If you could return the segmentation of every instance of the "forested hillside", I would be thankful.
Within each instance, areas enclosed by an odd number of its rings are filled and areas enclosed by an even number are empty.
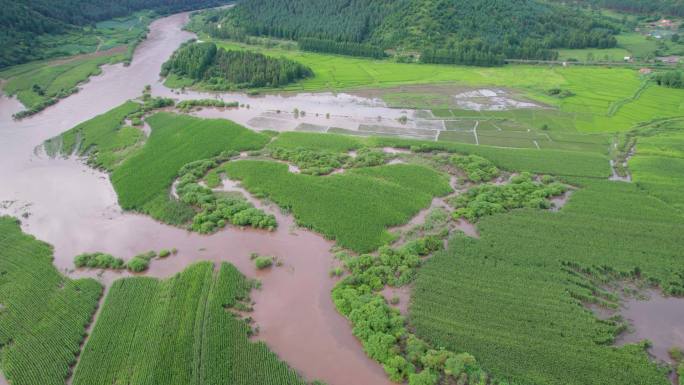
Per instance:
[[[614,36],[618,29],[607,21],[590,16],[573,8],[537,0],[484,0],[478,1],[452,0],[245,0],[232,9],[212,12],[205,20],[204,31],[215,37],[240,39],[246,35],[264,35],[304,41],[304,49],[313,48],[335,53],[369,53],[365,56],[379,57],[377,52],[366,47],[424,52],[423,61],[487,65],[500,63],[504,58],[551,59],[556,58],[555,48],[613,48],[617,43]],[[314,46],[309,39],[316,39]]]
[[[196,82],[201,82],[208,88],[215,90],[224,90],[234,88],[275,87],[281,86],[312,75],[311,69],[292,60],[281,58],[276,58],[253,52],[218,49],[214,43],[192,43],[185,45],[175,52],[171,59],[164,64],[161,71],[162,76],[174,75],[178,77],[189,79]]]
[[[40,52],[39,37],[44,34],[57,34],[78,31],[81,27],[100,21],[127,15],[143,9],[150,9],[162,14],[184,11],[188,10],[225,4],[226,0],[134,0],[120,1],[98,0],[0,0],[0,64],[0,68],[38,58],[45,58]]]
[[[680,0],[576,0],[577,3],[586,4],[615,10],[624,12],[644,14],[653,14],[658,13],[662,15],[684,16],[684,1]]]

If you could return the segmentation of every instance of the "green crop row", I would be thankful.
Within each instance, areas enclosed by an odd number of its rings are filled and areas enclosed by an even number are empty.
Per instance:
[[[52,249],[49,245],[23,233],[16,219],[0,216],[0,346],[2,350],[0,365],[3,374],[12,385],[63,385],[76,361],[85,332],[85,327],[89,324],[102,292],[101,285],[92,279],[72,280],[61,275],[52,264]]]
[[[400,165],[353,169],[341,174],[321,177],[289,173],[287,165],[268,161],[236,161],[227,163],[224,167],[230,178],[239,180],[253,194],[267,197],[283,208],[291,210],[300,225],[311,228],[335,240],[342,246],[358,251],[370,251],[392,239],[387,231],[388,227],[403,224],[422,209],[429,205],[433,197],[448,194],[451,190],[447,178],[442,174],[426,167],[410,165]]]
[[[150,136],[143,147],[125,160],[112,173],[112,182],[119,198],[120,205],[125,209],[143,212],[163,221],[176,224],[186,223],[194,214],[187,206],[169,198],[169,190],[180,169],[190,162],[213,157],[227,151],[244,151],[262,148],[269,141],[266,135],[255,133],[230,121],[215,119],[202,119],[162,112],[145,119],[152,129]]]
[[[144,133],[139,129],[131,127],[122,127],[125,118],[141,109],[141,105],[132,101],[128,101],[123,104],[107,112],[80,124],[58,136],[45,142],[45,148],[49,155],[54,156],[58,155],[67,156],[75,155],[82,156],[87,155],[89,164],[95,167],[100,167],[110,171],[127,154],[125,150],[144,140]]]
[[[230,309],[249,299],[250,283],[231,265],[223,263],[215,275],[212,263],[204,262],[193,265],[175,276],[164,281],[140,277],[121,279],[114,283],[106,299],[100,316],[76,369],[73,381],[73,385],[96,385],[129,384],[146,385],[159,384],[216,385],[223,384],[244,385],[262,384],[267,385],[304,384],[303,380],[261,342],[251,342],[248,337],[252,327],[232,313]]]
[[[609,346],[622,327],[609,321],[599,321],[577,298],[577,293],[586,293],[588,299],[598,294],[587,290],[562,267],[568,264],[590,267],[606,266],[618,272],[617,276],[628,277],[637,271],[641,279],[658,286],[667,294],[684,295],[684,268],[681,241],[684,225],[681,215],[661,200],[652,197],[632,184],[616,182],[577,179],[571,182],[580,187],[558,213],[526,209],[481,218],[478,227],[482,239],[477,240],[459,236],[452,239],[448,251],[436,255],[420,270],[413,296],[410,318],[418,336],[436,345],[473,354],[487,371],[521,385],[541,384],[570,385],[602,384],[607,385],[668,384],[666,373],[650,361],[643,345],[630,345],[620,348]]]

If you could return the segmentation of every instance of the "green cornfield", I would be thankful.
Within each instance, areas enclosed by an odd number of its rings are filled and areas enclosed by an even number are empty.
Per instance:
[[[79,353],[86,327],[90,322],[102,292],[101,285],[92,279],[72,280],[61,275],[52,264],[52,246],[23,233],[17,221],[9,217],[0,217],[0,347],[2,351],[0,358],[0,369],[12,385],[63,385]]]
[[[262,343],[249,341],[250,326],[229,311],[239,301],[248,301],[251,284],[231,264],[223,263],[216,272],[212,263],[202,262],[190,266],[184,271],[166,280],[138,277],[122,279],[115,282],[111,288],[92,334],[85,347],[73,379],[73,385],[109,385],[113,384],[160,385],[176,384],[199,385],[242,384],[247,385],[262,384],[267,385],[304,384],[303,380]]]
[[[300,225],[313,229],[338,242],[341,246],[360,252],[371,251],[393,239],[386,228],[405,223],[422,209],[428,207],[435,196],[442,196],[451,192],[448,179],[445,175],[426,167],[414,165],[398,165],[353,169],[341,174],[321,177],[289,173],[287,165],[268,161],[235,161],[224,165],[227,174],[234,179],[238,179],[253,194],[267,197],[283,208],[291,210]]]

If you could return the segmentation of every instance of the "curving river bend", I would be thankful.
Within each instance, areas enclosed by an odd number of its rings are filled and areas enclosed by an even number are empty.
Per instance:
[[[107,175],[89,168],[76,159],[50,159],[35,149],[45,140],[139,95],[144,85],[151,83],[154,95],[171,96],[178,99],[208,97],[200,93],[175,94],[160,84],[158,73],[162,64],[180,44],[195,36],[181,29],[189,14],[178,14],[152,22],[148,39],[139,46],[130,67],[116,65],[103,67],[103,73],[82,86],[81,91],[38,114],[18,122],[10,117],[22,107],[15,99],[0,96],[0,182],[0,214],[29,215],[22,219],[23,230],[54,246],[55,266],[70,277],[93,276],[106,285],[127,273],[107,273],[99,277],[93,272],[74,272],[72,259],[75,254],[90,251],[102,251],[126,258],[147,250],[176,247],[179,253],[162,261],[154,261],[146,275],[164,278],[183,270],[192,262],[201,260],[230,261],[246,275],[260,278],[264,287],[252,293],[256,304],[252,315],[260,329],[258,337],[308,380],[320,379],[331,385],[355,384],[378,385],[390,383],[380,366],[366,356],[360,344],[352,335],[348,322],[335,311],[329,294],[335,282],[327,275],[334,262],[330,250],[332,243],[312,232],[296,228],[292,219],[271,208],[266,208],[278,216],[278,231],[270,232],[229,228],[212,236],[203,236],[158,223],[145,216],[122,212]],[[212,112],[255,128],[253,118],[273,110],[291,111],[295,108],[306,109],[311,120],[320,119],[328,112],[337,126],[383,118],[394,120],[402,112],[387,108],[379,102],[347,95],[319,95],[269,96],[253,98],[238,94],[221,95],[226,100],[250,104],[250,109]],[[252,252],[279,257],[285,264],[266,273],[257,273],[248,255]],[[282,129],[293,129],[297,123],[285,122]]]

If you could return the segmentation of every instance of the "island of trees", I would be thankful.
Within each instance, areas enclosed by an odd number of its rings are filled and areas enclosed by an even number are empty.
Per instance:
[[[206,88],[217,90],[223,90],[239,88],[279,87],[314,75],[311,69],[295,61],[284,58],[271,57],[255,52],[222,49],[210,42],[186,44],[176,51],[170,60],[163,65],[161,76],[173,75],[199,82]]]

